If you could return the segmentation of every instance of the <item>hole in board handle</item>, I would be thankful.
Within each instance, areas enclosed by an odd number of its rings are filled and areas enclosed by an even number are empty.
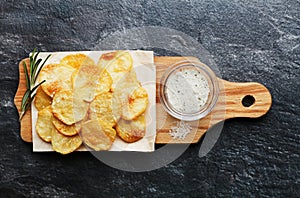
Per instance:
[[[242,103],[244,107],[248,107],[252,106],[255,102],[255,98],[251,95],[247,95],[242,99]]]

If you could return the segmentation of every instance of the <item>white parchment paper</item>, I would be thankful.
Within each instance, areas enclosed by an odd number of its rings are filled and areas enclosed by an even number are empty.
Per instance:
[[[154,147],[156,135],[156,107],[155,109],[156,101],[156,69],[155,69],[153,53],[152,51],[145,51],[136,50],[132,51],[128,51],[131,55],[133,59],[133,68],[135,69],[138,79],[141,83],[143,87],[147,90],[149,103],[147,109],[145,113],[146,121],[146,132],[145,137],[138,141],[133,143],[127,143],[123,141],[117,137],[112,146],[110,151],[130,151],[149,152],[154,151]],[[59,63],[60,60],[67,55],[77,53],[82,53],[87,55],[93,59],[96,64],[97,64],[99,57],[104,53],[106,53],[110,51],[78,51],[74,52],[41,52],[38,58],[42,58],[43,60],[50,54],[52,55],[45,64]],[[53,151],[51,143],[47,143],[40,139],[35,130],[38,112],[33,103],[32,104],[31,110],[32,112],[32,129],[33,151],[36,152],[42,152]],[[88,149],[83,145],[77,151],[87,151]]]

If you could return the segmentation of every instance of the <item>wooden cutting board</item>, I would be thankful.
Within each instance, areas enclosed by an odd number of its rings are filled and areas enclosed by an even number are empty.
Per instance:
[[[232,118],[239,117],[256,118],[262,116],[267,113],[271,106],[272,102],[271,94],[266,87],[261,84],[254,82],[239,83],[231,82],[218,78],[220,93],[218,102],[210,114],[198,121],[191,122],[189,123],[193,129],[183,140],[173,139],[169,134],[171,127],[176,125],[177,120],[166,113],[160,103],[158,90],[157,88],[156,101],[156,109],[157,115],[156,119],[157,130],[156,143],[160,144],[171,143],[197,143],[206,131],[211,127],[219,122]],[[154,61],[156,66],[156,83],[158,88],[161,77],[166,69],[170,66],[180,61],[187,60],[200,61],[196,58],[192,57],[154,57]],[[26,142],[32,142],[31,110],[28,110],[22,119],[20,125],[20,130],[21,138]],[[26,89],[24,73],[22,61],[26,61],[29,62],[29,59],[23,59],[19,65],[19,86],[14,99],[14,102],[19,112],[22,98]],[[244,98],[248,98],[246,97],[254,99],[254,103],[248,107],[244,106],[242,102]]]

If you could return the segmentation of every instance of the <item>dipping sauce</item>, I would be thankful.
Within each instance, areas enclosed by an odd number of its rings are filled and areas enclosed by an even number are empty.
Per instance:
[[[204,117],[210,113],[218,100],[219,94],[219,86],[217,78],[214,73],[209,67],[202,63],[198,61],[184,60],[185,61],[180,61],[168,67],[168,68],[161,77],[159,89],[160,103],[161,101],[162,106],[167,113],[173,117],[179,120],[188,121],[193,121],[198,120]]]
[[[180,112],[185,113],[192,113],[199,112],[205,105],[208,99],[210,91],[209,86],[207,80],[199,71],[191,69],[183,69],[178,71],[173,75],[169,76],[166,82],[166,96],[169,103],[174,109]]]

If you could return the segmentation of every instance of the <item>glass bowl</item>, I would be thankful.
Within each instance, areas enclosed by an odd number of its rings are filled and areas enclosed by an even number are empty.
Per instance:
[[[186,61],[179,62],[169,67],[164,73],[161,79],[159,90],[160,101],[164,109],[172,116],[178,119],[186,121],[193,121],[198,120],[204,117],[210,113],[215,105],[218,99],[219,93],[219,88],[217,79],[213,71],[207,66],[200,62],[186,60]],[[199,88],[198,90],[197,85]]]

